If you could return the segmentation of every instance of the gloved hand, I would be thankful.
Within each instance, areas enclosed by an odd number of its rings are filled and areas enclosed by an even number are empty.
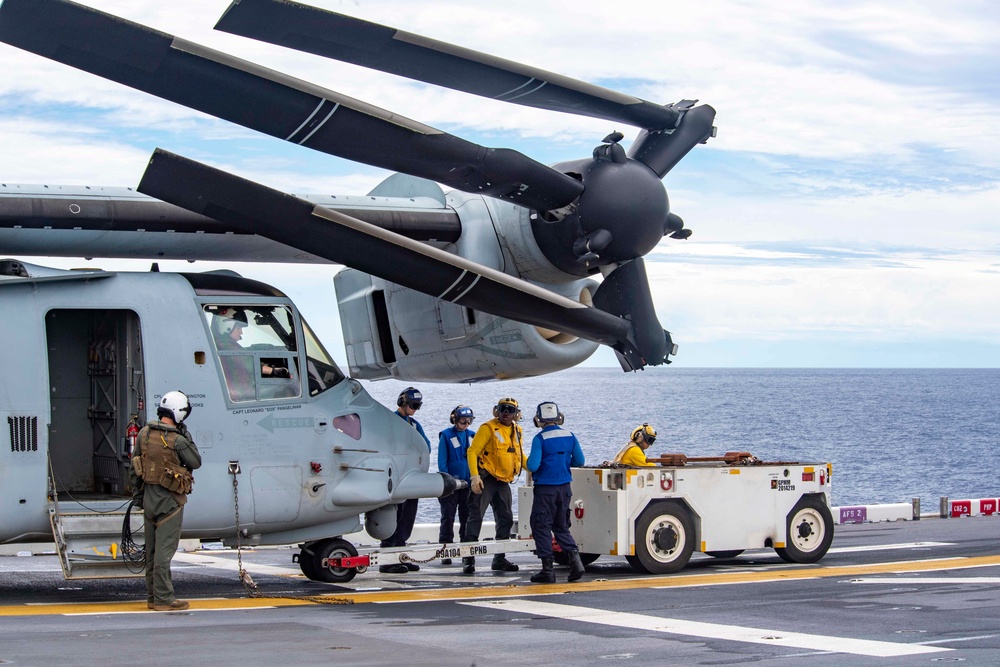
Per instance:
[[[284,367],[273,367],[272,369],[271,376],[277,378],[284,378],[286,379],[291,377],[290,373],[288,369]]]
[[[475,475],[471,477],[471,481],[470,485],[472,492],[478,495],[482,493],[484,488],[484,483],[479,475]]]

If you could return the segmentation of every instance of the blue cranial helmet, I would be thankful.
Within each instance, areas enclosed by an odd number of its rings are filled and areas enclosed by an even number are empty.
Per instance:
[[[408,387],[402,392],[400,394],[397,400],[397,406],[401,407],[405,405],[417,411],[422,405],[422,395],[420,391],[413,387]]]
[[[471,407],[464,405],[459,405],[454,408],[450,416],[450,421],[453,425],[460,419],[468,419],[470,422],[474,420],[474,413]]]

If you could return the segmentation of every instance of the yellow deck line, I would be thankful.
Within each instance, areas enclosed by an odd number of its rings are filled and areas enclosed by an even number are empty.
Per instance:
[[[434,601],[546,595],[574,592],[644,589],[769,582],[838,577],[856,577],[861,575],[955,570],[1000,565],[1000,555],[975,557],[880,563],[849,566],[823,567],[795,567],[780,570],[714,573],[621,579],[603,579],[585,580],[574,583],[540,584],[514,584],[453,588],[334,593],[306,598],[275,597],[190,600],[192,611],[299,606],[313,604],[349,604]],[[0,616],[68,615],[147,612],[143,599],[139,602],[28,604],[0,606]]]

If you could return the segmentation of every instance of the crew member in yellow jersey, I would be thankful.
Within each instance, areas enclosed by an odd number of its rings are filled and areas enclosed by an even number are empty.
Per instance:
[[[613,462],[620,465],[641,467],[656,466],[648,462],[645,452],[656,440],[656,431],[647,422],[632,431],[630,442],[616,455]]]
[[[510,484],[518,478],[526,463],[526,456],[523,449],[523,431],[518,422],[521,415],[517,401],[512,398],[501,398],[493,410],[494,417],[480,426],[468,450],[467,458],[471,476],[471,488],[474,495],[470,500],[469,516],[464,541],[477,541],[487,507],[492,507],[496,526],[496,540],[509,539],[513,525],[512,496]],[[491,567],[494,571],[508,572],[517,571],[518,566],[508,561],[503,553],[494,554]],[[463,562],[463,573],[470,574],[475,573],[475,557],[464,557]]]

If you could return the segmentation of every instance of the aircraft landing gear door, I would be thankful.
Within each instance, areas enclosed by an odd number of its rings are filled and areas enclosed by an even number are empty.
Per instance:
[[[59,309],[46,313],[46,338],[50,392],[50,418],[49,449],[55,491],[91,497],[127,495],[129,455],[128,429],[131,422],[140,428],[144,419],[144,402],[143,352],[138,315],[130,310],[86,309]]]

